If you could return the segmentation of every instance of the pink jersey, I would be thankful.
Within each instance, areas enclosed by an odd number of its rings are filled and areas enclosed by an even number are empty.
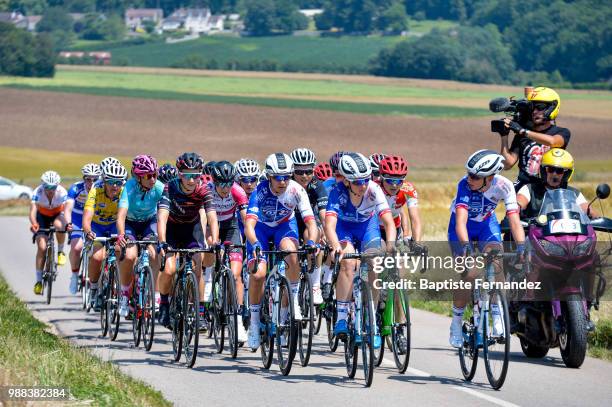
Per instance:
[[[230,192],[227,197],[224,198],[219,195],[212,181],[207,185],[212,194],[213,198],[213,206],[217,214],[218,221],[220,222],[232,219],[235,216],[236,212],[247,208],[248,204],[248,199],[246,194],[242,187],[235,183],[232,186]]]

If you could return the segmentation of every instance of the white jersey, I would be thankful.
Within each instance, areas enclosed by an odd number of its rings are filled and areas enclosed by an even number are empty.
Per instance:
[[[343,221],[348,222],[355,222],[359,223],[368,221],[371,217],[376,215],[380,216],[391,211],[384,193],[379,185],[372,181],[370,181],[360,204],[356,207],[352,204],[348,190],[343,183],[337,183],[331,188],[326,211],[326,216],[334,216]]]
[[[503,200],[504,202],[507,214],[514,213],[518,213],[519,209],[516,198],[516,194],[512,182],[506,178],[500,175],[495,175],[492,180],[491,185],[485,192],[473,191],[469,188],[467,181],[467,176],[464,176],[458,184],[457,194],[451,205],[451,211],[454,214],[457,207],[462,207],[468,210],[468,221],[481,222],[488,219],[494,212],[499,202]]]
[[[65,203],[67,199],[67,190],[59,184],[55,191],[53,197],[49,200],[42,185],[39,185],[33,192],[32,199],[31,201],[36,204],[38,210],[42,215],[49,216],[54,216],[63,211]]]
[[[254,218],[268,226],[273,227],[290,220],[295,217],[295,208],[299,210],[305,223],[314,220],[314,214],[307,194],[305,190],[301,185],[290,179],[286,189],[281,195],[274,195],[270,189],[269,182],[270,181],[266,180],[259,183],[256,189],[251,195],[247,212],[247,218]]]

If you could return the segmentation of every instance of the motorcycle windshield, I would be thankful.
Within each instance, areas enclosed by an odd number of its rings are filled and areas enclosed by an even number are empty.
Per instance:
[[[581,233],[586,225],[591,222],[580,206],[576,203],[577,197],[574,191],[563,189],[556,189],[554,190],[548,190],[545,194],[539,215],[540,220],[544,215],[549,223],[550,233]]]

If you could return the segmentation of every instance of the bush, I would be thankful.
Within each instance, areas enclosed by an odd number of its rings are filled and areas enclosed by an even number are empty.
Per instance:
[[[412,18],[416,21],[423,21],[426,19],[426,15],[424,11],[417,11],[419,12],[415,12]]]
[[[595,330],[588,338],[589,343],[591,346],[595,346],[607,349],[612,351],[612,320],[608,319],[600,319],[596,324]]]
[[[55,62],[56,60],[52,45],[52,40],[49,34],[42,34],[35,37],[29,32],[16,28],[12,24],[0,23],[0,74],[9,75],[33,77],[53,77],[55,72]]]

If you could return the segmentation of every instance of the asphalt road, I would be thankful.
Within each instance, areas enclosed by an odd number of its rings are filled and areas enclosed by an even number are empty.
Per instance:
[[[467,383],[462,379],[457,354],[447,343],[450,318],[418,310],[412,310],[412,350],[409,370],[403,375],[398,374],[390,354],[386,352],[386,361],[375,372],[372,388],[364,388],[358,371],[356,380],[346,379],[343,355],[340,350],[333,354],[329,352],[324,331],[316,338],[310,365],[305,368],[295,364],[289,376],[283,377],[274,363],[268,372],[262,368],[259,354],[241,348],[236,361],[214,352],[212,339],[202,339],[196,364],[193,369],[187,369],[180,363],[173,363],[169,331],[158,328],[151,353],[133,347],[130,322],[124,322],[116,342],[99,337],[99,319],[96,313],[85,314],[80,308],[80,297],[68,294],[69,267],[62,267],[54,288],[54,295],[50,305],[45,304],[43,298],[33,294],[35,248],[32,242],[26,218],[1,217],[0,224],[0,270],[12,288],[38,318],[53,324],[58,333],[79,345],[116,364],[125,372],[150,384],[176,405],[199,405],[203,403],[218,405],[329,405],[355,404],[374,405],[395,405],[399,404],[469,406],[487,405],[564,406],[589,406],[608,405],[612,399],[612,364],[588,357],[580,369],[564,368],[558,349],[552,349],[543,360],[529,360],[523,357],[517,338],[513,338],[511,360],[505,385],[500,391],[493,391],[488,384],[481,358],[477,374],[472,383]]]

